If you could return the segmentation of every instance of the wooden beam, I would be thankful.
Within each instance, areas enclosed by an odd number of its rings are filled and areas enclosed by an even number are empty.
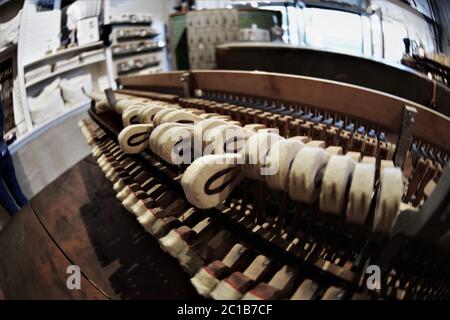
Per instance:
[[[182,86],[180,79],[184,71],[176,71],[174,72],[162,73],[150,75],[141,75],[120,77],[117,82],[125,88],[130,87],[136,88],[160,87],[177,88],[181,88]]]
[[[450,118],[414,102],[388,94],[367,88],[339,82],[309,77],[263,72],[211,70],[203,71],[192,71],[194,83],[196,89],[263,98],[310,106],[345,115],[376,124],[393,133],[398,133],[401,127],[405,105],[416,108],[418,112],[414,132],[414,136],[450,152],[450,142],[448,138],[450,134]],[[148,89],[161,87],[182,88],[181,76],[185,71],[178,71],[153,75],[122,77],[119,82],[125,87]]]

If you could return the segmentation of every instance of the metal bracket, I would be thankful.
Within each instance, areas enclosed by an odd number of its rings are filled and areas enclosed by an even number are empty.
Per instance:
[[[402,124],[397,143],[394,158],[394,162],[395,166],[401,167],[403,168],[404,163],[406,159],[409,148],[413,138],[413,133],[415,125],[416,117],[417,113],[417,109],[409,106],[405,106]]]
[[[401,233],[410,237],[414,237],[426,242],[435,243],[445,236],[450,227],[450,165],[448,165],[440,178],[438,183],[428,199],[425,202],[418,212],[403,212],[399,214],[395,225],[392,231],[392,234]]]
[[[105,92],[107,100],[111,108],[115,108],[114,107],[117,101],[114,91],[111,88],[107,88],[106,90],[105,88]]]
[[[389,241],[375,261],[383,271],[387,270],[389,265],[395,257],[399,255],[402,247],[405,243],[411,239],[417,240],[425,243],[434,244],[449,251],[450,205],[450,165],[448,165],[441,177],[437,186],[431,195],[419,210],[406,210],[401,212],[398,216],[395,224],[391,232]]]
[[[189,98],[193,96],[194,96],[194,83],[193,74],[189,72],[186,72],[182,74],[180,80],[181,81],[183,85],[183,89],[185,97]]]

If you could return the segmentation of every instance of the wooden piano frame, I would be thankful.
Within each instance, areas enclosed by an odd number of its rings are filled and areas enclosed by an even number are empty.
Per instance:
[[[450,152],[450,118],[414,102],[377,91],[353,85],[315,78],[262,72],[230,71],[194,71],[186,72],[180,71],[150,75],[131,76],[119,78],[118,83],[122,88],[118,91],[133,93],[128,90],[147,90],[163,92],[168,92],[186,95],[186,86],[191,93],[198,90],[223,93],[233,95],[252,97],[311,106],[334,113],[346,115],[375,124],[394,133],[400,133],[402,125],[405,106],[416,108],[417,114],[413,136],[433,144],[438,147]]]
[[[396,136],[398,147],[405,132],[409,130],[410,138],[402,151],[406,154],[413,139],[427,143],[448,154],[450,153],[450,118],[428,108],[408,100],[363,87],[326,80],[307,77],[263,72],[231,71],[212,70],[208,71],[180,71],[149,75],[129,76],[118,79],[119,88],[117,92],[145,97],[145,90],[162,93],[170,93],[186,97],[201,96],[201,92],[216,93],[238,99],[252,98],[262,100],[275,101],[285,104],[295,104],[310,107],[333,114],[347,116],[376,126]],[[448,216],[450,209],[450,167],[448,163],[437,186],[431,196],[420,209],[418,214],[410,219],[401,220],[392,234],[383,255],[379,260],[379,264],[386,267],[407,240],[413,238],[433,244],[439,235],[450,227],[450,220]],[[415,118],[410,118],[409,128],[405,128],[406,117],[410,108],[416,109]]]

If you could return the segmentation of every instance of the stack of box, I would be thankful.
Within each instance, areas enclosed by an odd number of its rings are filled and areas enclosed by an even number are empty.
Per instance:
[[[150,14],[142,13],[121,13],[123,14],[115,15],[110,15],[108,16],[108,20],[109,24],[146,24],[150,25],[152,23],[152,19]]]
[[[239,41],[244,42],[269,42],[271,39],[271,35],[269,31],[270,30],[260,28],[255,24],[253,24],[251,28],[243,28],[239,30]]]
[[[281,15],[279,11],[269,10],[263,10],[251,8],[242,8],[238,9],[212,9],[197,11],[190,11],[185,14],[178,13],[170,15],[169,23],[170,45],[172,56],[172,65],[174,70],[199,69],[212,69],[216,67],[215,56],[215,47],[227,43],[243,41],[272,41],[273,34],[273,30],[280,26]]]
[[[145,69],[150,69],[148,73],[152,73],[151,71],[159,72],[162,68],[154,68],[158,67],[161,61],[159,57],[154,55],[143,54],[145,55],[134,56],[131,58],[127,58],[120,60],[115,60],[116,67],[118,75],[120,76],[128,74],[137,74],[141,71],[145,71]]]
[[[124,13],[116,16],[108,16],[112,27],[112,44],[111,48],[115,72],[116,77],[124,75],[159,72],[161,71],[160,64],[162,60],[162,56],[165,43],[157,39],[159,34],[155,29],[151,27],[152,21],[150,14],[128,14]]]
[[[215,9],[213,10],[191,11],[187,13],[187,32],[189,52],[189,60],[191,69],[211,69],[215,67],[215,46],[226,43],[237,41],[239,36],[238,21],[238,9]]]

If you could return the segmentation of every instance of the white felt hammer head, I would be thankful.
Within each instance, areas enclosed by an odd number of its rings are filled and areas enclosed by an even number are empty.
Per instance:
[[[193,285],[199,294],[203,296],[204,297],[208,298],[210,297],[210,293],[214,290],[220,281],[209,273],[205,268],[201,268],[195,275],[195,276],[190,279],[190,281]]]
[[[123,129],[119,134],[118,139],[121,149],[126,153],[131,154],[135,154],[140,152],[144,150],[148,146],[149,136],[153,128],[153,126],[149,124],[139,124],[135,125],[131,125]]]
[[[329,156],[322,148],[314,147],[305,147],[297,153],[292,164],[289,176],[289,195],[293,200],[302,201],[307,203],[311,203],[315,201],[319,195],[320,187],[320,182],[322,171],[328,162]]]
[[[281,190],[288,191],[289,187],[289,172],[291,168],[291,165],[296,155],[305,145],[298,140],[288,139],[286,140],[281,140],[275,143],[271,148],[268,153],[267,158],[268,161],[267,166],[273,168],[273,174],[269,174],[264,176],[267,183],[270,188]]]
[[[124,201],[132,191],[130,187],[126,186],[121,190],[121,191],[117,193],[116,198],[121,201]]]
[[[193,123],[203,120],[202,118],[190,112],[185,111],[181,110],[176,110],[178,111],[168,113],[163,116],[160,120],[162,123],[168,122]]]
[[[164,109],[164,107],[160,106],[146,106],[146,107],[142,109],[138,115],[140,123],[143,124],[152,124],[154,115],[158,112]]]
[[[155,217],[150,210],[147,210],[146,212],[138,216],[138,221],[144,229],[148,232],[151,228],[155,221],[156,220]]]
[[[249,137],[246,142],[244,149],[241,152],[245,159],[245,164],[243,169],[244,175],[248,178],[256,180],[264,181],[264,176],[269,174],[273,174],[272,168],[266,167],[267,159],[267,155],[273,145],[280,140],[283,140],[284,138],[275,133],[267,132],[261,132],[261,130],[255,134]]]
[[[369,212],[372,196],[374,192],[375,172],[376,169],[375,164],[365,163],[357,163],[355,166],[352,177],[349,193],[349,197],[346,214],[346,221],[361,225],[365,222]]]
[[[396,220],[404,190],[403,179],[403,175],[400,168],[392,168],[388,167],[381,170],[380,177],[380,187],[374,216],[373,231],[386,234],[389,234]]]
[[[153,117],[153,125],[156,127],[164,123],[162,120],[164,116],[174,112],[176,112],[179,110],[172,108],[166,108],[157,112]]]
[[[206,144],[204,143],[205,139],[205,134],[214,128],[225,124],[227,123],[222,120],[215,119],[213,118],[209,118],[211,119],[206,119],[198,122],[194,124],[194,141],[195,143],[199,143],[202,147],[202,151],[204,150],[203,149]]]
[[[176,258],[182,251],[187,249],[188,245],[175,230],[171,230],[167,235],[159,239],[159,242],[162,248],[167,251],[170,255]]]
[[[213,299],[218,300],[240,300],[243,295],[242,293],[237,290],[224,280],[222,280],[210,294]]]
[[[158,154],[159,154],[160,140],[162,135],[168,130],[175,127],[185,127],[189,128],[193,126],[191,125],[175,123],[165,123],[160,125],[153,129],[149,137],[149,146],[153,153]]]
[[[131,208],[131,210],[135,216],[139,217],[147,213],[149,210],[146,206],[143,200],[139,199]]]
[[[141,111],[147,105],[140,103],[136,103],[127,108],[122,114],[122,123],[124,127],[126,127],[132,124],[138,124],[139,122],[139,115]]]
[[[250,136],[254,135],[254,132],[235,125],[229,124],[224,124],[226,125],[219,126],[208,131],[205,135],[205,143],[206,145],[204,153],[206,154],[210,154],[239,153],[245,148],[247,141]]]
[[[215,207],[227,198],[242,178],[240,167],[237,163],[241,160],[241,156],[237,154],[226,154],[222,155],[209,155],[198,158],[187,168],[181,180],[181,183],[187,199],[190,203],[199,208],[204,209]]]
[[[124,179],[119,178],[114,184],[113,187],[113,189],[115,192],[119,192],[126,186],[123,180]]]
[[[343,155],[332,155],[330,158],[325,169],[322,182],[320,197],[320,211],[326,212],[338,215],[343,212],[345,204],[345,199],[348,187],[354,167],[354,163],[351,158]]]
[[[169,163],[174,165],[187,164],[191,162],[192,158],[193,136],[194,130],[192,126],[188,127],[184,126],[177,126],[169,129],[164,132],[160,137],[158,143],[158,155],[165,161]]]

